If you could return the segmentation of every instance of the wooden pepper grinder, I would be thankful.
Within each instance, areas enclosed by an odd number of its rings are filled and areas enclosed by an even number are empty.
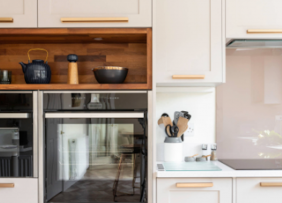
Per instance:
[[[79,84],[78,71],[77,63],[78,57],[78,56],[74,54],[71,54],[67,56],[67,60],[69,61],[68,72],[68,84]]]

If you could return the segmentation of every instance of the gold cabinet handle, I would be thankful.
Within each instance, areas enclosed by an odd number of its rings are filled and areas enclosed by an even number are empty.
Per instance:
[[[129,21],[127,17],[110,17],[106,18],[106,17],[104,18],[61,18],[61,22],[66,23],[116,23],[125,22],[127,23]]]
[[[0,183],[0,188],[14,188],[14,183]]]
[[[0,17],[0,23],[13,23],[13,18],[9,17]]]
[[[213,183],[209,182],[211,183],[176,183],[176,187],[179,188],[202,188],[213,187]]]
[[[282,29],[248,29],[247,32],[247,34],[282,34]]]
[[[205,75],[174,75],[173,74],[172,79],[205,79]]]
[[[262,187],[282,187],[282,182],[261,182],[260,185]]]

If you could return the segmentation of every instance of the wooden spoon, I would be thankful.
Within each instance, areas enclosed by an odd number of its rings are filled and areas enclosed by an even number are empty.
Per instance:
[[[183,117],[179,117],[177,125],[179,129],[179,131],[177,137],[180,137],[188,128],[188,122],[189,120]]]

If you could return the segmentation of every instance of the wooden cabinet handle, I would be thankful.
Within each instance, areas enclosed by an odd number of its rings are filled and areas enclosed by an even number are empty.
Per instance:
[[[261,182],[260,185],[262,187],[282,187],[282,182]]]
[[[66,23],[116,23],[125,22],[127,23],[129,21],[127,17],[109,17],[107,18],[61,18],[61,22]]]
[[[176,187],[179,188],[202,188],[213,187],[213,183],[176,183]]]
[[[14,183],[0,183],[0,188],[14,188]]]
[[[248,31],[247,29],[247,34],[282,34],[282,29],[249,29]]]
[[[172,78],[175,79],[205,79],[205,75],[173,75]]]
[[[0,23],[13,23],[13,18],[9,17],[1,17],[0,19]]]

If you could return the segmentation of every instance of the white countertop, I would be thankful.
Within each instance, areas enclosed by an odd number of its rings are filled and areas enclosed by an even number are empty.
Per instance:
[[[183,177],[191,178],[212,177],[230,177],[234,178],[239,177],[282,177],[282,170],[235,170],[218,161],[213,162],[213,163],[223,170],[221,171],[157,171],[155,174],[157,178],[185,178]]]

